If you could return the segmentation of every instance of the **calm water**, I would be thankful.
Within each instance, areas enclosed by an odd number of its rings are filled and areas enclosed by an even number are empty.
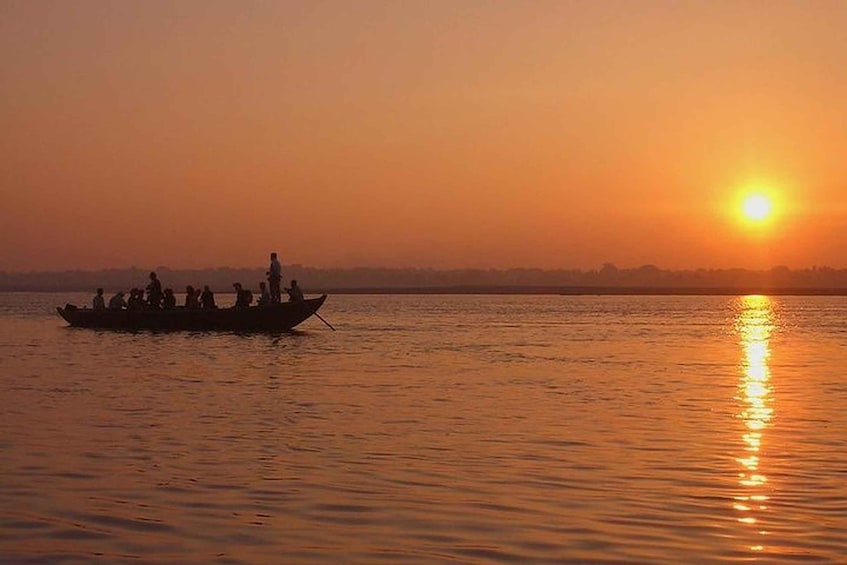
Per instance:
[[[275,335],[111,333],[67,328],[51,309],[66,302],[89,303],[89,295],[0,294],[0,562],[308,563],[706,563],[835,563],[847,560],[847,298],[471,296],[331,296],[322,313],[339,331],[310,319],[297,334]]]

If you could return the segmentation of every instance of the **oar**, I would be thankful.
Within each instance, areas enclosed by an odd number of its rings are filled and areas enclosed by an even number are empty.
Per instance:
[[[314,315],[330,328],[332,331],[336,331],[334,327],[316,312],[315,311]]]

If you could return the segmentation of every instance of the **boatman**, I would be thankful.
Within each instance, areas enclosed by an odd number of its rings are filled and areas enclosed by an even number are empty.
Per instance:
[[[273,251],[270,255],[270,264],[268,272],[266,274],[268,278],[270,290],[271,303],[281,303],[281,271],[282,267],[277,257],[277,253]]]

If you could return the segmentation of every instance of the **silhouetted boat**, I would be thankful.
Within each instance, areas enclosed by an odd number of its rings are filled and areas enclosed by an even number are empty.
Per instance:
[[[317,313],[328,296],[322,296],[298,302],[289,302],[244,308],[188,309],[181,307],[171,310],[95,310],[87,308],[81,308],[68,304],[64,308],[57,307],[58,314],[73,327],[130,330],[188,330],[211,331],[288,331]]]

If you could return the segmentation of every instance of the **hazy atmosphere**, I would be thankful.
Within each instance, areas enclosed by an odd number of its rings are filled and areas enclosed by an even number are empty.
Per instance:
[[[63,563],[402,565],[845,563],[847,552],[847,253],[847,0],[0,0],[0,562],[36,565]]]
[[[842,250],[847,218],[845,30],[847,10],[841,0],[804,2],[495,2],[424,2],[82,2],[6,1],[0,4],[0,197],[0,270],[13,271],[169,266],[173,268],[255,267],[276,249],[284,262],[327,268],[355,267],[598,269],[607,260],[627,269],[653,263],[667,269],[846,266]],[[744,213],[744,197],[756,193],[767,202]]]

